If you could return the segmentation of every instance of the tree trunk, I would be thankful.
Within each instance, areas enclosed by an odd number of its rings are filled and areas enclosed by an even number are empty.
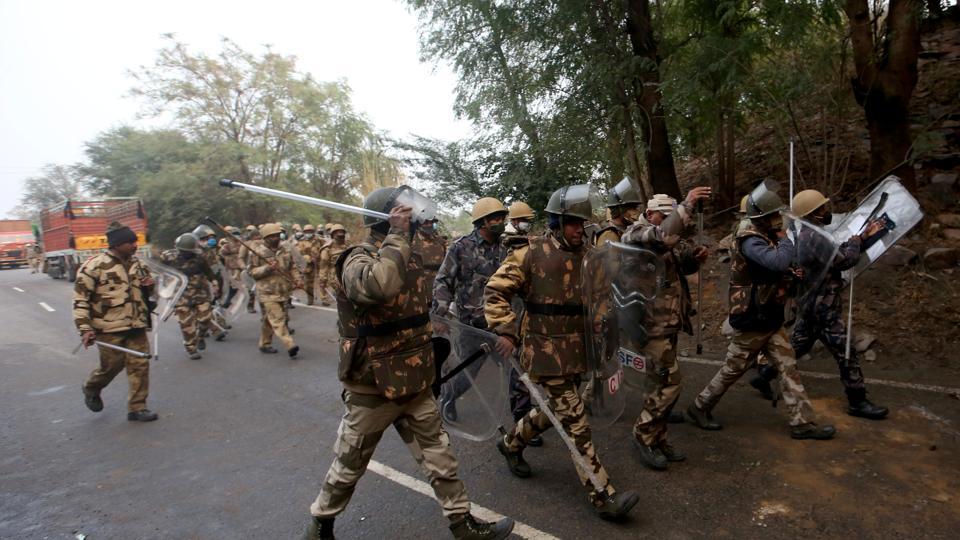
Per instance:
[[[643,115],[640,121],[642,136],[647,145],[646,160],[651,185],[656,193],[663,193],[679,198],[680,192],[670,146],[664,111],[661,102],[659,67],[660,61],[653,33],[648,0],[627,0],[626,25],[634,55],[641,58],[644,63],[635,77],[634,83],[635,99]]]
[[[725,191],[721,194],[719,199],[721,208],[726,208],[733,205],[736,200],[735,190],[736,178],[735,139],[735,132],[734,115],[729,107],[725,115],[726,124],[725,127],[726,131],[724,139],[726,146],[725,152],[726,152],[725,164],[726,168],[726,177],[724,180]]]
[[[881,43],[878,47],[873,38],[871,15],[867,0],[845,0],[844,9],[849,21],[856,76],[852,81],[855,98],[864,109],[870,135],[870,179],[876,181],[889,174],[895,174],[911,189],[916,187],[914,171],[909,159],[911,144],[909,113],[909,103],[918,78],[917,60],[920,49],[920,28],[922,4],[919,0],[890,0]]]

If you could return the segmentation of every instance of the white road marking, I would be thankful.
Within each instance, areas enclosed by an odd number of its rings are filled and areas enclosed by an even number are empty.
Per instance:
[[[14,290],[21,293],[25,292],[24,290],[18,287],[14,286],[13,289]]]
[[[337,313],[337,310],[334,308],[319,306],[313,306],[302,303],[298,301],[295,301],[292,303],[298,307],[303,307],[305,308],[319,310]]]
[[[865,378],[865,382],[869,384],[915,390],[927,391],[951,395],[956,394],[960,395],[960,388],[887,380],[881,379]],[[726,362],[722,361],[691,357],[679,357],[679,361],[696,364],[715,366],[722,366]],[[812,378],[830,380],[836,379],[840,376],[835,373],[828,373],[808,371],[800,371],[802,376]]]
[[[53,307],[44,302],[39,302],[39,305],[49,312],[53,312],[56,311]]]
[[[48,388],[41,390],[30,392],[27,394],[30,396],[39,396],[54,393],[68,387],[64,385],[57,386]]]
[[[435,499],[433,489],[426,483],[374,460],[370,460],[368,470],[411,490]],[[523,538],[541,540],[559,540],[554,536],[517,521],[513,530],[513,534]],[[505,518],[501,514],[471,502],[471,513],[485,521],[492,522]]]

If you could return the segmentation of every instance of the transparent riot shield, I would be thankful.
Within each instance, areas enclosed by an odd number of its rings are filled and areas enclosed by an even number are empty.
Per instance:
[[[176,305],[186,288],[188,280],[185,274],[176,269],[154,259],[144,258],[139,260],[150,270],[155,282],[154,291],[150,301],[154,304],[151,316],[152,320],[150,337],[151,353],[154,358],[159,358],[159,330],[161,323],[167,321],[173,313]]]
[[[495,334],[465,325],[457,321],[431,314],[435,336],[449,341],[451,351],[440,371],[440,391],[438,399],[441,415],[448,431],[460,437],[476,441],[488,440],[497,433],[507,412],[507,374],[510,363],[497,352],[495,346],[498,338]]]
[[[229,270],[225,270],[222,274],[225,292],[221,295],[221,298],[214,308],[214,311],[228,323],[232,323],[238,318],[240,314],[246,312],[246,305],[249,298],[249,291],[241,279],[235,279]],[[231,288],[234,292],[227,306],[225,300]]]
[[[648,340],[648,332],[652,325],[653,309],[658,286],[664,275],[663,261],[651,251],[620,243],[609,243],[590,251],[584,259],[582,275],[582,287],[587,314],[586,321],[587,350],[589,371],[583,397],[588,406],[592,426],[605,427],[615,422],[624,411],[628,391],[632,400],[643,400],[648,374],[657,371],[641,353]]]
[[[837,253],[839,245],[831,234],[822,228],[795,216],[785,216],[791,219],[786,233],[795,246],[796,252],[795,264],[802,269],[802,276],[797,287],[796,296],[796,303],[799,311],[803,313],[814,299],[823,281],[827,276],[833,261]]]
[[[845,215],[833,230],[835,239],[839,242],[845,241],[854,235],[862,234],[870,222],[879,221],[883,226],[879,231],[865,239],[863,243],[863,254],[857,265],[845,273],[846,279],[858,275],[873,263],[888,249],[897,242],[919,222],[924,215],[917,200],[902,185],[896,176],[889,176],[876,187],[860,204],[857,208]]]

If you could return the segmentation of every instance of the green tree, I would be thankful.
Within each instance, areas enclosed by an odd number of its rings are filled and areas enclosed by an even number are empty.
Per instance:
[[[43,166],[41,174],[24,179],[24,192],[17,207],[13,208],[12,213],[23,219],[37,219],[43,209],[62,202],[67,199],[77,198],[83,194],[80,176],[74,168],[67,166],[52,164]]]

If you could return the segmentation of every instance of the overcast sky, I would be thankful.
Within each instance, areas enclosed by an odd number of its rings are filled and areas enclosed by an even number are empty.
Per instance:
[[[400,137],[409,133],[449,139],[464,137],[469,131],[468,123],[455,120],[452,109],[455,78],[449,69],[420,63],[416,19],[399,0],[286,0],[258,1],[168,0],[157,2],[82,0],[0,0],[0,216],[4,216],[21,199],[23,178],[37,174],[44,163],[70,164],[83,159],[82,145],[100,132],[123,124],[136,124],[137,101],[125,96],[133,81],[125,72],[153,62],[157,50],[163,46],[161,34],[171,32],[195,50],[217,52],[221,37],[228,37],[247,50],[259,52],[266,43],[277,53],[297,56],[299,70],[312,73],[317,80],[346,79],[353,90],[354,107],[366,113],[377,127]]]

